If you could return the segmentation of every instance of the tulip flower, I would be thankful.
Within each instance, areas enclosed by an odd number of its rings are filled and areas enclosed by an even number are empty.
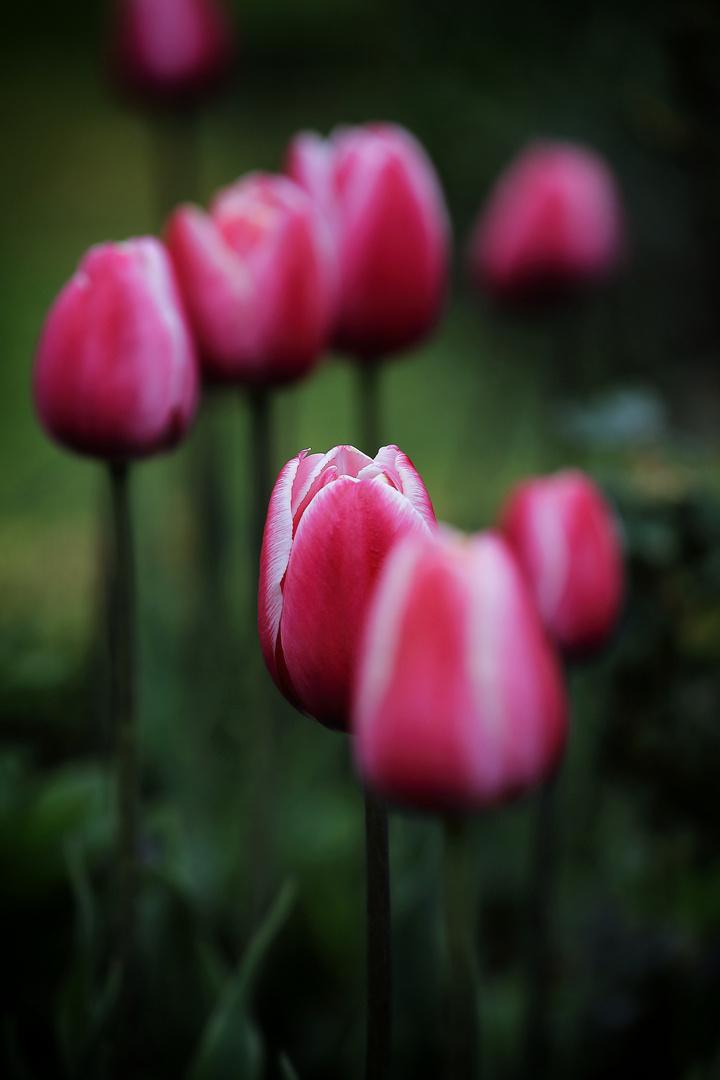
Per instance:
[[[521,482],[511,493],[501,514],[501,529],[522,567],[546,628],[564,653],[570,655],[587,654],[603,646],[616,628],[620,617],[624,590],[622,544],[614,513],[596,484],[580,470],[565,470],[554,475]]]
[[[191,101],[213,89],[228,74],[233,52],[233,32],[227,12],[218,0],[117,0],[110,40],[111,62],[118,82],[125,89],[145,100],[173,103]]]
[[[607,163],[594,150],[568,142],[531,142],[501,175],[483,210],[472,235],[470,251],[471,270],[479,286],[499,302],[509,304],[550,300],[605,282],[615,274],[624,256],[626,244],[624,217],[617,184]]]
[[[338,446],[324,455],[302,452],[283,467],[272,493],[262,548],[259,593],[259,634],[266,666],[281,692],[297,707],[329,727],[348,730],[350,698],[361,632],[375,581],[391,546],[406,532],[429,534],[436,525],[431,503],[421,479],[408,457],[395,446],[384,446],[373,459],[350,446]]]
[[[161,242],[147,236],[117,244],[107,243],[91,248],[49,311],[39,342],[34,375],[34,395],[38,416],[48,435],[76,452],[107,459],[123,460],[144,457],[173,447],[188,429],[197,405],[198,383],[196,355],[169,258]]]
[[[73,450],[107,460],[111,494],[112,530],[107,581],[112,727],[117,746],[118,838],[117,904],[115,954],[118,960],[117,1031],[113,1072],[119,1075],[133,1075],[131,1007],[134,958],[138,836],[135,629],[135,575],[129,485],[129,461],[171,448],[187,430],[197,405],[198,381],[196,354],[167,252],[157,239],[145,237],[118,244],[107,243],[91,248],[51,308],[41,334],[34,373],[35,406],[42,425],[51,437]]]
[[[203,372],[207,380],[253,386],[285,384],[304,375],[317,363],[330,338],[335,318],[336,294],[335,259],[329,234],[317,208],[307,194],[287,177],[253,173],[217,194],[207,214],[192,205],[181,206],[170,218],[165,234],[199,347]]]
[[[339,255],[341,282],[340,310],[335,342],[338,348],[367,361],[414,345],[433,329],[439,318],[446,293],[450,231],[443,193],[431,162],[419,142],[407,130],[392,124],[373,124],[362,127],[338,129],[327,141],[308,131],[295,136],[288,150],[286,171],[313,195],[332,228]]]
[[[407,537],[397,544],[384,565],[367,620],[358,671],[353,716],[356,765],[365,782],[384,797],[426,810],[456,813],[479,810],[506,802],[541,785],[557,768],[565,742],[567,722],[566,696],[558,658],[547,637],[512,551],[498,533],[485,533],[468,538],[443,530],[440,534]]]

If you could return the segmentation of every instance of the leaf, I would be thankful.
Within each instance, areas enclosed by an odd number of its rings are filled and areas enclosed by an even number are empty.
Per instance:
[[[299,1080],[298,1074],[287,1055],[282,1052],[279,1056],[280,1071],[284,1080]]]
[[[286,881],[267,916],[253,935],[235,972],[229,979],[207,1023],[194,1058],[187,1075],[187,1080],[257,1080],[261,1073],[263,1052],[261,1037],[249,1014],[249,1001],[259,970],[268,951],[289,915],[296,892],[294,884]]]

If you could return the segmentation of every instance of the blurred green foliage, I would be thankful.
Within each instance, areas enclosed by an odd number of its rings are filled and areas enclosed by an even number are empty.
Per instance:
[[[455,284],[446,319],[433,342],[384,373],[384,435],[412,455],[441,518],[468,530],[488,525],[512,480],[570,462],[592,469],[616,498],[628,539],[632,586],[622,632],[603,658],[571,673],[575,725],[560,794],[563,856],[555,924],[552,993],[558,1077],[707,1080],[720,1074],[720,812],[716,795],[720,745],[720,507],[717,434],[720,399],[717,212],[720,21],[715,3],[472,3],[468,0],[236,0],[243,45],[235,82],[201,119],[201,196],[250,168],[278,168],[293,130],[382,117],[405,123],[426,143],[445,184],[457,239]],[[229,394],[206,410],[186,448],[136,471],[134,495],[138,528],[143,769],[140,1072],[138,1078],[355,1080],[362,1072],[364,942],[362,800],[351,771],[347,741],[294,714],[269,684],[255,639],[248,540],[248,421],[241,396]],[[103,567],[105,494],[98,468],[52,448],[35,425],[29,390],[33,345],[48,305],[90,243],[159,229],[165,210],[155,199],[156,128],[115,98],[102,77],[102,4],[37,2],[8,10],[0,53],[0,236],[0,915],[0,1074],[17,1078],[106,1076],[113,993],[113,789],[105,687]],[[634,250],[627,272],[612,292],[572,314],[517,320],[486,309],[468,293],[462,273],[466,232],[496,173],[525,139],[540,133],[583,139],[610,156],[625,194]],[[396,813],[392,820],[397,1080],[435,1076],[442,1070],[442,945],[438,912],[441,834],[438,822]],[[487,1076],[519,1077],[530,807],[520,806],[475,822],[478,945]],[[319,449],[356,439],[353,370],[336,357],[305,384],[276,396],[277,467],[304,445]],[[218,444],[229,511],[220,612],[205,608],[192,491],[198,458],[208,438]],[[618,424],[619,393],[631,389],[637,406]],[[297,883],[293,903],[282,881]]]

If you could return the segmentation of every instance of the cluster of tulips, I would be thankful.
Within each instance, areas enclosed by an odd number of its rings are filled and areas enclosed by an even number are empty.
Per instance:
[[[617,626],[623,595],[622,547],[612,511],[591,478],[575,470],[526,481],[510,493],[494,529],[469,537],[437,524],[428,492],[408,456],[395,445],[376,446],[377,385],[365,431],[370,454],[343,444],[324,454],[303,450],[283,467],[270,497],[260,559],[259,632],[264,661],[278,688],[293,705],[322,724],[352,734],[358,775],[374,796],[423,810],[458,816],[496,806],[547,784],[558,767],[566,740],[568,709],[562,658],[589,654],[603,645]],[[339,129],[327,139],[303,132],[290,142],[284,175],[250,174],[217,193],[207,212],[189,204],[172,211],[162,240],[150,237],[97,245],[88,252],[48,313],[37,351],[33,388],[38,416],[48,434],[67,448],[108,461],[120,499],[130,462],[175,447],[191,426],[203,383],[233,384],[261,394],[307,376],[330,348],[352,356],[364,377],[378,375],[380,361],[425,339],[441,318],[447,290],[450,227],[441,187],[427,153],[409,132],[391,123]],[[525,149],[500,179],[478,221],[470,243],[470,268],[480,287],[501,304],[543,303],[599,284],[613,275],[625,252],[623,217],[613,176],[600,157],[586,148],[563,143],[536,143]],[[163,4],[126,4],[114,56],[129,86],[162,94],[191,92],[216,80],[227,60],[227,38],[214,4],[187,1],[172,41],[162,29]]]

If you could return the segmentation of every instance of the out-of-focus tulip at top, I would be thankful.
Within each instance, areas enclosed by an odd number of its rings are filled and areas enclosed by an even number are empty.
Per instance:
[[[368,616],[358,672],[353,718],[356,764],[364,782],[389,799],[425,810],[441,812],[468,812],[495,806],[540,786],[556,769],[566,740],[567,702],[559,658],[546,635],[516,560],[501,536],[490,532],[467,538],[443,528],[436,536],[409,537],[398,543],[386,561]]]
[[[342,288],[336,346],[362,359],[373,359],[407,348],[422,340],[433,330],[441,314],[447,288],[450,229],[443,193],[432,163],[420,143],[404,128],[390,124],[371,124],[363,127],[341,128],[326,141],[312,131],[298,134],[289,147],[286,165],[288,173],[314,195],[332,228],[339,254]]]
[[[565,470],[554,475],[523,481],[512,491],[501,513],[501,529],[523,569],[546,627],[563,651],[569,655],[584,655],[603,646],[618,626],[624,594],[624,575],[621,537],[614,513],[596,484],[580,470]]]
[[[37,414],[46,432],[56,441],[80,453],[118,460],[147,456],[173,447],[188,429],[196,408],[199,383],[195,348],[184,313],[171,264],[164,246],[155,238],[145,237],[118,243],[104,243],[91,248],[50,309],[40,336],[34,372],[34,397]]]
[[[295,706],[327,726],[344,730],[348,729],[351,692],[361,634],[372,590],[391,545],[408,532],[427,534],[435,528],[434,511],[422,481],[408,457],[393,445],[381,448],[374,460],[351,446],[338,446],[325,455],[302,452],[283,467],[272,494],[262,548],[259,589],[259,633],[265,664],[280,690]]]
[[[229,15],[219,0],[117,0],[110,33],[109,48],[111,66],[118,84],[128,92],[150,101],[168,102],[191,101],[213,89],[228,74],[234,51],[234,37]]]
[[[166,239],[199,347],[203,373],[208,380],[260,386],[287,383],[304,375],[320,360],[334,328],[338,284],[334,249],[324,218],[307,193],[287,177],[253,173],[218,193],[207,214],[191,204],[178,207],[166,226]]]
[[[533,142],[504,170],[490,195],[473,232],[470,250],[471,271],[479,286],[501,303],[516,304],[549,301],[602,283],[615,274],[623,260],[626,248],[626,232],[620,192],[610,167],[598,153],[586,147],[563,142]]]

